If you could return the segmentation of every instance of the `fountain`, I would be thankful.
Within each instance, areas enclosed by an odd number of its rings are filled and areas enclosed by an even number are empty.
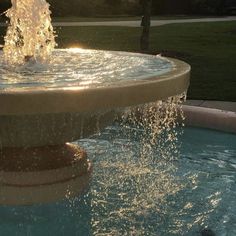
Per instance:
[[[63,198],[69,193],[73,196],[85,191],[89,183],[92,167],[85,151],[71,142],[98,132],[111,123],[128,107],[137,107],[136,114],[140,105],[168,99],[174,101],[172,97],[183,93],[188,89],[190,69],[189,65],[179,60],[135,53],[86,50],[75,48],[63,50],[53,49],[55,45],[53,29],[51,25],[49,6],[45,0],[28,0],[22,1],[12,0],[12,8],[6,13],[10,20],[10,24],[5,39],[5,45],[0,57],[1,64],[0,69],[0,150],[1,170],[0,175],[1,183],[0,204],[11,204],[22,205],[54,201]],[[172,107],[171,102],[165,111]]]

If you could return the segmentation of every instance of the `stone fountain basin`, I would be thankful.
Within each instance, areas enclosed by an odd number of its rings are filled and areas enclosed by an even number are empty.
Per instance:
[[[174,64],[174,69],[162,75],[156,76],[148,76],[141,80],[124,81],[110,84],[110,86],[94,88],[69,87],[59,88],[32,88],[17,90],[0,90],[0,143],[1,147],[30,147],[50,145],[59,145],[79,139],[81,137],[86,137],[98,131],[112,122],[119,111],[126,107],[152,102],[183,93],[188,89],[190,74],[190,66],[181,60],[167,58]]]

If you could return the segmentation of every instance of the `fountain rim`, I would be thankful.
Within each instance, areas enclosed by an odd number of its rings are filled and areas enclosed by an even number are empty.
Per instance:
[[[56,113],[79,112],[86,112],[90,113],[99,111],[131,106],[145,103],[152,102],[183,93],[188,90],[191,66],[190,65],[177,59],[163,57],[163,59],[167,59],[174,65],[172,70],[161,75],[153,76],[148,76],[142,79],[129,81],[121,81],[113,83],[109,86],[93,88],[70,87],[54,88],[34,88],[4,90],[0,91],[0,115],[24,115],[41,114]]]

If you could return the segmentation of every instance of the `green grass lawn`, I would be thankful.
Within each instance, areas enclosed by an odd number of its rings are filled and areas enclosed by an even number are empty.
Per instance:
[[[174,24],[157,27],[152,27],[151,32],[151,36],[150,53],[156,54],[161,52],[163,55],[176,57],[189,63],[192,67],[191,83],[188,94],[188,98],[195,99],[217,100],[236,101],[236,22],[215,22],[213,23],[196,23]],[[139,41],[141,32],[141,28],[111,27],[59,27],[55,29],[58,35],[57,41],[59,47],[65,48],[68,47],[77,47],[112,50],[132,51],[139,52]],[[3,35],[2,28],[0,35]]]
[[[115,16],[110,16],[84,17],[78,17],[74,16],[68,17],[54,17],[51,19],[55,22],[87,22],[106,21],[129,21],[140,20],[141,18],[141,16],[119,16],[113,15]],[[155,20],[166,20],[185,19],[191,19],[202,18],[206,18],[206,16],[200,16],[194,15],[196,16],[186,15],[165,15],[161,16],[152,16],[152,19]]]

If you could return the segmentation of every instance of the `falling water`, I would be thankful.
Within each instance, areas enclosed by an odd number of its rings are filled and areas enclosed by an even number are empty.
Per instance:
[[[168,198],[177,194],[188,185],[192,185],[194,181],[192,176],[186,177],[184,182],[176,173],[178,170],[179,147],[178,137],[182,132],[183,121],[182,104],[186,97],[186,93],[177,96],[169,98],[165,100],[129,108],[119,120],[119,125],[114,128],[110,127],[100,135],[95,135],[94,139],[90,140],[80,140],[79,144],[85,147],[92,158],[94,157],[94,177],[91,191],[92,197],[92,227],[95,235],[160,235],[156,231],[157,225],[161,224],[163,219],[166,217]],[[183,225],[174,227],[176,231],[181,232]],[[112,139],[107,141],[106,136]],[[170,232],[171,229],[165,229]]]
[[[50,15],[49,4],[44,0],[11,0],[13,6],[7,11],[6,15],[10,20],[9,25],[5,39],[5,44],[3,49],[4,53],[4,59],[8,65],[17,65],[22,64],[28,61],[46,62],[55,46],[54,33],[53,28],[51,24],[51,19]]]

